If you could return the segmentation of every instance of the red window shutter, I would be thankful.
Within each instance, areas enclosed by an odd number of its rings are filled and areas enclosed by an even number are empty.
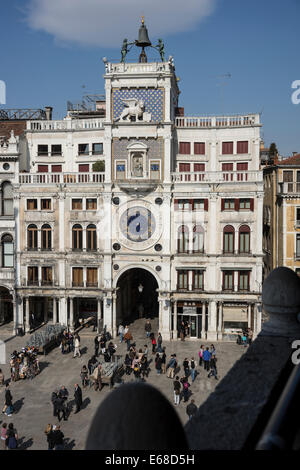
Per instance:
[[[178,210],[178,199],[175,199],[174,202],[174,209],[177,210]]]
[[[79,172],[89,172],[89,164],[79,164]]]
[[[250,199],[250,210],[253,211],[254,211],[254,199],[252,199],[254,198]]]
[[[208,211],[208,199],[204,199],[204,210],[207,211]]]
[[[197,172],[204,172],[205,170],[205,164],[199,163],[195,163],[194,166],[194,171]]]
[[[246,162],[244,163],[237,163],[237,171],[242,171],[240,170],[247,171],[248,171],[248,163]]]
[[[48,165],[38,165],[38,171],[39,173],[44,172],[48,172]]]
[[[222,154],[231,154],[232,156],[233,152],[233,142],[223,142],[222,145]]]
[[[235,199],[235,211],[239,211],[239,199]]]
[[[205,155],[205,143],[203,142],[197,143],[199,142],[195,142],[194,145],[194,154],[197,155]]]
[[[248,153],[248,141],[238,141],[237,144],[237,153],[240,154],[244,154]]]
[[[221,199],[221,211],[224,211],[225,209],[225,199]]]
[[[233,163],[223,163],[222,166],[222,171],[233,171]]]
[[[190,163],[179,163],[179,171],[182,172],[190,172]]]
[[[62,165],[52,165],[51,167],[51,171],[54,173],[58,173],[62,172]]]
[[[182,154],[186,155],[191,153],[190,150],[190,142],[180,142],[179,145],[179,153]]]

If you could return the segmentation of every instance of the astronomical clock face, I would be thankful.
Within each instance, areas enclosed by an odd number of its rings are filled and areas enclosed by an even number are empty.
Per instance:
[[[154,216],[149,209],[142,207],[133,207],[126,210],[122,215],[120,219],[120,228],[124,236],[129,240],[135,242],[142,242],[147,240],[151,237],[155,230],[156,224]]]

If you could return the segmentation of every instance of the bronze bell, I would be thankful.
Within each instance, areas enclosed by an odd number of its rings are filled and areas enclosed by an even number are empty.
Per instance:
[[[146,27],[143,22],[139,29],[139,33],[138,40],[136,40],[136,46],[141,47],[147,47],[151,46],[151,42],[148,36],[148,32]]]

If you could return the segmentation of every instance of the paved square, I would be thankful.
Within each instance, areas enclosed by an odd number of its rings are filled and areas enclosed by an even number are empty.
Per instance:
[[[32,380],[21,380],[11,384],[11,391],[16,411],[10,418],[1,413],[0,422],[13,422],[18,432],[21,446],[32,450],[47,449],[47,443],[44,431],[48,423],[56,424],[57,420],[53,416],[53,407],[51,401],[51,393],[62,385],[66,386],[70,395],[69,400],[73,401],[74,384],[78,382],[81,386],[80,372],[82,365],[86,364],[94,352],[94,334],[91,327],[80,331],[82,357],[74,359],[72,353],[62,355],[58,347],[45,356],[39,356],[41,373]],[[68,421],[61,421],[60,425],[66,439],[67,447],[79,450],[84,449],[86,438],[91,421],[98,406],[110,392],[109,387],[105,386],[100,393],[90,389],[83,390],[83,396],[84,408],[77,414],[71,413]],[[215,342],[219,382],[212,378],[208,379],[202,367],[197,367],[198,375],[190,388],[193,398],[197,406],[202,404],[237,360],[239,359],[246,349],[234,343]],[[210,345],[202,340],[190,341],[182,341],[163,342],[163,347],[166,347],[167,360],[172,353],[176,353],[180,366],[185,357],[197,359],[200,344]],[[5,380],[10,377],[9,357],[13,350],[20,350],[26,343],[28,336],[10,338],[5,329],[0,329],[0,337],[2,341],[7,340],[6,345],[7,365],[0,365],[5,375]],[[173,403],[173,381],[164,374],[158,375],[152,362],[149,377],[146,381],[156,387]],[[144,329],[145,319],[140,319],[135,322],[130,329],[133,335],[133,339],[138,349],[146,344],[150,345],[148,358],[152,356],[150,340],[146,340]],[[186,404],[182,402],[175,408],[183,424],[187,423]],[[117,353],[125,357],[126,351],[126,344],[121,344],[117,338]],[[152,330],[157,334],[158,323],[156,319],[152,322]],[[4,388],[0,391],[1,409],[4,402]],[[125,382],[134,380],[133,375],[129,376],[124,375]],[[178,376],[183,377],[182,366]]]

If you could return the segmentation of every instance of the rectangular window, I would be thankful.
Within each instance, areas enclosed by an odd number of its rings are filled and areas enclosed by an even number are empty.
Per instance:
[[[72,210],[82,210],[82,199],[72,199]]]
[[[28,199],[27,202],[27,210],[37,210],[37,199]]]
[[[194,154],[197,155],[205,155],[205,143],[201,142],[195,142],[194,145]]]
[[[233,142],[223,142],[222,145],[222,154],[225,155],[227,154],[232,155],[233,153]]]
[[[51,155],[54,156],[61,156],[62,154],[62,145],[51,145]]]
[[[41,210],[51,210],[51,199],[41,199]]]
[[[180,199],[179,201],[178,199],[177,206],[178,210],[189,210],[190,208],[190,200],[188,199],[184,200],[186,199]]]
[[[187,290],[188,288],[188,271],[184,270],[180,271],[178,271],[177,274],[178,285],[178,289],[182,289]]]
[[[97,208],[97,199],[88,198],[87,200],[86,198],[86,210],[96,210]]]
[[[191,153],[191,146],[190,142],[179,142],[179,154],[188,155]]]
[[[234,277],[234,272],[232,271],[223,271],[223,290],[226,291],[233,291],[234,287],[233,281]]]
[[[222,163],[222,165],[223,179],[226,181],[233,181],[233,163]]]
[[[193,202],[193,210],[196,210],[205,209],[205,200],[203,199],[194,199]]]
[[[52,165],[51,168],[52,173],[61,173],[62,171],[62,165]]]
[[[235,199],[224,199],[224,210],[235,210]]]
[[[237,163],[237,180],[240,181],[247,181],[248,177],[247,170],[248,172],[248,164],[247,162],[245,163]]]
[[[292,170],[290,171],[283,171],[283,182],[293,182],[293,172]]]
[[[194,171],[197,172],[204,172],[205,170],[205,164],[199,163],[195,163],[194,166]]]
[[[297,208],[296,211],[296,225],[299,226],[300,226],[300,208]]]
[[[83,287],[83,268],[72,268],[72,278],[73,280],[72,285],[75,287]]]
[[[38,267],[34,266],[35,267],[28,267],[28,285],[38,285]]]
[[[225,233],[224,234],[224,253],[233,253],[234,251],[234,233],[232,232],[227,232]]]
[[[250,272],[248,271],[239,271],[238,274],[239,278],[238,289],[240,291],[249,291],[249,284]]]
[[[47,173],[48,171],[48,165],[38,165],[38,173]]]
[[[98,272],[97,268],[87,268],[87,287],[97,287],[98,285]]]
[[[48,156],[48,145],[38,145],[38,156]]]
[[[179,172],[190,172],[190,163],[179,163]]]
[[[204,271],[198,270],[193,270],[193,275],[192,277],[193,281],[192,286],[193,290],[203,290],[204,286]]]
[[[159,162],[154,162],[150,164],[150,179],[159,179],[160,177],[160,166]]]
[[[296,237],[296,257],[299,258],[300,256],[300,234],[297,234]]]
[[[92,145],[92,154],[94,155],[98,155],[103,154],[103,143],[95,143],[93,144]]]
[[[89,172],[89,164],[79,164],[79,172]]]
[[[52,267],[42,267],[42,285],[52,285]]]
[[[14,252],[13,243],[11,242],[4,242],[3,245],[3,267],[13,267],[14,265]]]
[[[238,141],[237,144],[237,154],[248,154],[248,141]]]
[[[119,179],[125,179],[125,172],[126,168],[125,166],[125,162],[121,162],[116,164],[116,178]]]
[[[78,154],[81,155],[89,155],[89,144],[78,144]]]
[[[251,208],[251,200],[249,199],[239,199],[239,210],[250,210]]]

